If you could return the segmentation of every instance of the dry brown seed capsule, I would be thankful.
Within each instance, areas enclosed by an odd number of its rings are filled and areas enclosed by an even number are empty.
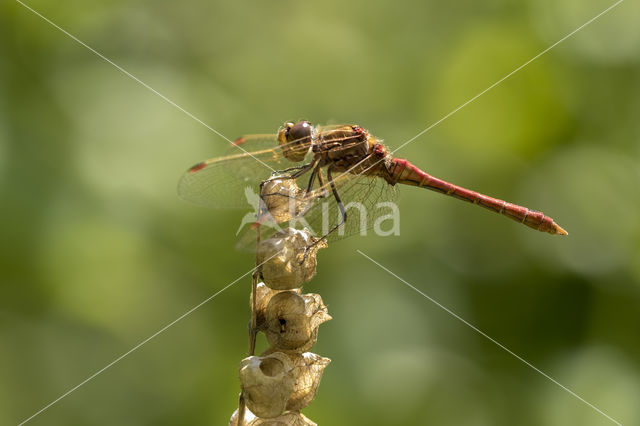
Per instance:
[[[317,263],[316,258],[318,249],[326,247],[326,243],[317,241],[307,230],[297,230],[293,228],[288,228],[283,231],[276,233],[272,237],[261,242],[258,248],[257,262],[261,265],[261,272],[264,283],[270,288],[283,290],[297,288],[312,278],[315,273]]]
[[[238,409],[235,410],[230,418],[228,426],[247,426],[254,420],[258,418],[250,411],[250,410],[245,407],[244,420],[241,425],[238,425],[237,420],[238,422]]]
[[[318,294],[308,294],[300,295],[291,291],[286,291],[277,294],[271,298],[266,310],[266,327],[265,334],[270,345],[277,350],[293,350],[301,353],[309,349],[316,343],[319,324],[332,319]]]
[[[256,289],[256,325],[259,330],[264,328],[266,319],[265,320],[266,308],[268,303],[273,296],[285,290],[273,290],[268,287],[262,282],[257,284]],[[301,289],[294,290],[294,292],[300,293]],[[253,306],[252,301],[250,296],[250,306]]]
[[[248,409],[256,415],[265,418],[271,418],[279,416],[285,411],[286,404],[293,389],[294,379],[292,375],[293,364],[285,354],[277,352],[263,357],[253,356],[246,358],[241,362],[239,374],[242,391]]]
[[[301,413],[295,412],[288,412],[276,418],[269,419],[265,419],[257,418],[246,425],[248,426],[317,426],[317,424],[306,417]]]
[[[286,222],[302,213],[308,204],[308,202],[305,198],[305,191],[299,188],[295,179],[287,178],[275,178],[270,180],[263,182],[260,189],[260,196],[263,203],[262,207],[266,209],[276,223]]]
[[[290,411],[300,411],[312,402],[315,397],[324,369],[332,360],[308,352],[303,354],[298,354],[293,360],[295,366],[293,372],[295,379],[293,391],[287,404],[286,409]]]
[[[269,419],[264,419],[257,417],[249,410],[245,408],[245,413],[244,420],[241,426],[317,426],[317,424],[310,420],[305,416],[298,412],[287,412],[280,416]],[[228,426],[237,426],[238,413],[238,409],[236,409],[230,419]]]

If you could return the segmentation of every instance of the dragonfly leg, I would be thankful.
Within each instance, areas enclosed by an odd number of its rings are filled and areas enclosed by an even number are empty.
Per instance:
[[[308,170],[308,166],[313,163],[315,162],[313,160],[311,163],[298,166],[296,166],[280,170],[277,170],[271,174],[279,174],[288,173],[293,171]]]
[[[315,178],[318,177],[320,184],[323,185],[320,166],[318,164],[313,170],[308,183],[306,190],[306,195],[308,196],[312,190],[314,182],[315,182]]]
[[[306,247],[302,263],[306,260],[309,250],[320,242],[324,240],[332,233],[345,223],[347,219],[347,215],[346,210],[339,195],[334,181],[331,172],[332,166],[327,167],[327,175],[328,179],[331,189],[333,195],[336,200],[339,209],[341,214],[341,218],[340,222],[331,228],[327,233],[310,245]]]
[[[281,170],[276,171],[272,173],[272,177],[261,182],[261,187],[266,183],[273,180],[284,179],[297,179],[297,178],[315,167],[319,159],[314,158],[310,163]],[[282,176],[282,174],[290,172],[295,170],[296,172],[288,176]],[[265,195],[279,195],[277,194],[262,194]]]
[[[331,173],[332,165],[327,170],[327,175],[331,189],[333,195],[336,200],[338,206],[341,213],[341,221],[337,224],[322,237],[318,241],[326,239],[326,237],[336,230],[345,223],[347,219],[347,215],[345,207],[341,200]]]
[[[290,179],[296,179],[300,176],[304,174],[315,167],[318,161],[318,158],[314,158],[312,161],[307,164],[282,170],[275,173],[285,173],[290,171],[297,170],[297,171],[289,176],[287,177]]]
[[[320,167],[316,167],[318,160],[316,157],[311,162],[307,164],[286,169],[274,172],[275,176],[262,182],[261,187],[266,183],[273,180],[284,179],[296,179],[300,176],[308,172],[309,170],[314,169],[310,178],[306,192],[308,195],[315,179],[315,177]],[[277,195],[285,196],[289,198],[295,198],[287,194],[273,193],[263,194],[262,193],[261,197]],[[297,172],[289,176],[284,177],[277,175],[293,170],[297,170]]]
[[[324,178],[323,176],[322,169],[318,168],[318,178],[320,186],[321,190],[322,188],[322,193],[318,196],[321,198],[326,198],[329,194],[327,189],[325,186]]]

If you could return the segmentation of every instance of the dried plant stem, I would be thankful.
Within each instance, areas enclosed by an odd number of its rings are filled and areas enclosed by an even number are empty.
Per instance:
[[[238,410],[238,414],[236,426],[240,426],[244,425],[244,417],[246,405],[245,401],[244,396],[241,392],[239,398]]]
[[[256,307],[257,301],[257,294],[256,290],[260,275],[258,259],[256,254],[256,268],[252,275],[251,300],[251,317],[249,327],[249,342],[248,355],[252,357],[255,353],[256,339],[258,331],[257,328],[257,311]],[[242,426],[244,423],[244,417],[246,404],[245,401],[244,396],[241,392],[239,399],[237,425]],[[260,243],[260,224],[258,224],[257,233],[257,238],[256,247],[258,247]]]
[[[257,314],[256,310],[257,298],[256,292],[257,286],[259,279],[259,271],[256,270],[252,276],[252,287],[251,298],[252,302],[251,309],[251,320],[249,328],[249,356],[253,356],[255,353],[256,339],[258,331],[257,328]]]
[[[249,356],[253,356],[255,354],[256,338],[258,330],[257,329],[257,311],[256,307],[257,301],[257,296],[256,291],[258,282],[260,278],[260,264],[258,260],[258,255],[256,250],[256,268],[252,275],[251,304],[251,320],[249,330]],[[260,225],[258,222],[257,227],[256,249],[259,246],[261,234],[260,231]]]

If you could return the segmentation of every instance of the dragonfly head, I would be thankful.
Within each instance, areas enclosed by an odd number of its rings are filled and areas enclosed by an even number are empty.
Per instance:
[[[278,130],[278,142],[283,151],[284,156],[291,161],[298,162],[303,160],[311,148],[312,143],[313,127],[308,121],[299,121],[295,123],[291,122],[287,122]]]

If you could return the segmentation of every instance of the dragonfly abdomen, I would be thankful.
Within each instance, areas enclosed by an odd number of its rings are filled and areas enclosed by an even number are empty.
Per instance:
[[[525,207],[503,201],[450,183],[434,177],[423,171],[405,159],[393,159],[389,168],[390,182],[422,187],[468,202],[475,204],[505,216],[536,230],[552,234],[567,235],[566,231],[554,222],[552,218],[546,216],[541,212],[531,210]]]

